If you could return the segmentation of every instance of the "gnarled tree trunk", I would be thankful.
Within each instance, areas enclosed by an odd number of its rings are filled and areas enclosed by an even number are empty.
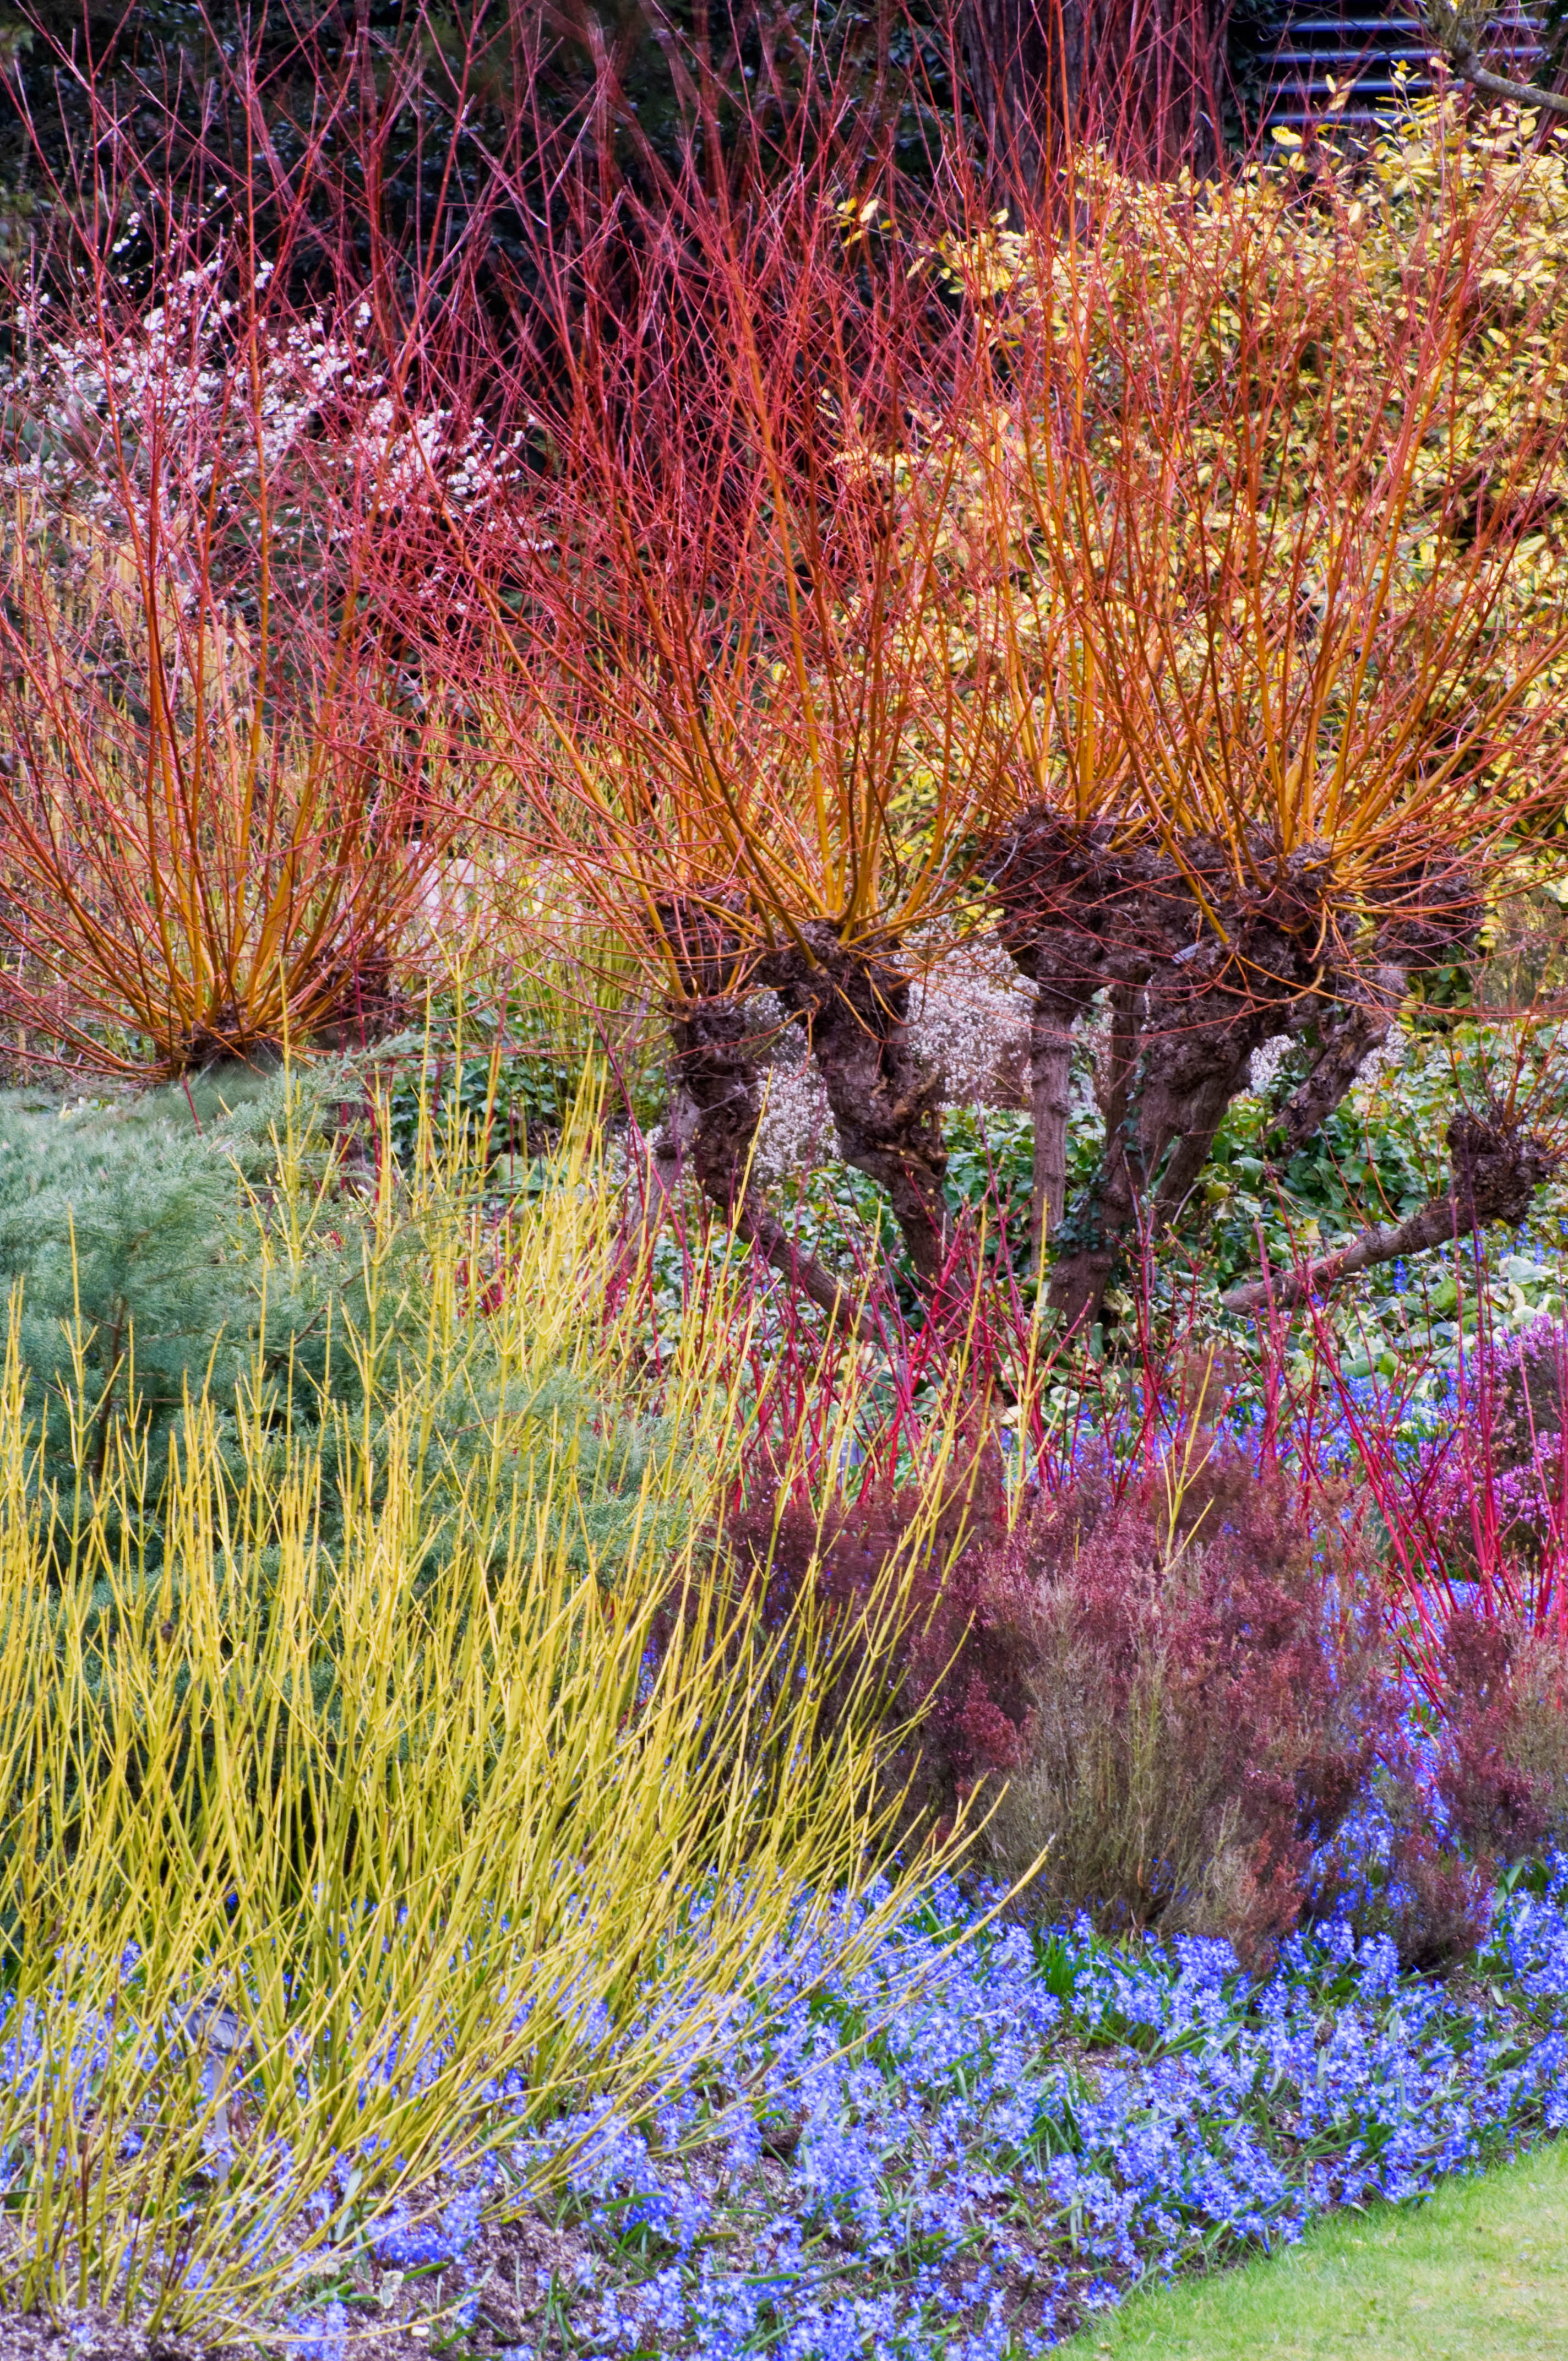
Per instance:
[[[846,1284],[797,1247],[751,1180],[751,1169],[762,1101],[757,1020],[746,998],[761,987],[773,990],[805,1029],[828,1096],[843,1159],[884,1188],[922,1290],[935,1297],[949,1263],[953,1229],[943,1190],[946,1161],[939,1109],[941,1076],[922,1070],[909,1038],[910,981],[893,943],[880,939],[847,944],[829,922],[806,921],[790,944],[769,949],[745,940],[723,910],[673,898],[657,914],[678,983],[670,1001],[672,1110],[655,1150],[658,1162],[692,1170],[707,1198],[740,1235],[839,1324],[871,1334],[875,1325],[856,1316]]]
[[[762,1101],[756,1019],[746,1005],[746,994],[755,981],[756,959],[721,914],[687,901],[671,900],[657,914],[678,983],[669,1004],[671,1110],[654,1149],[655,1161],[676,1172],[688,1166],[709,1202],[734,1231],[838,1326],[871,1335],[875,1332],[854,1311],[851,1290],[797,1245],[769,1208],[751,1180],[751,1164]]]
[[[1486,906],[1473,876],[1460,864],[1435,873],[1423,862],[1385,887],[1370,959],[1361,968],[1334,973],[1334,996],[1306,994],[1292,1012],[1292,1028],[1299,1032],[1316,1023],[1319,1038],[1312,1063],[1276,1122],[1271,1153],[1283,1164],[1308,1143],[1343,1100],[1367,1055],[1385,1042],[1415,981],[1437,972],[1470,950],[1479,935]]]
[[[1047,1237],[1055,1235],[1049,1300],[1069,1325],[1095,1319],[1111,1277],[1141,1229],[1173,1223],[1198,1181],[1231,1102],[1247,1087],[1252,1054],[1277,1032],[1302,1029],[1316,1011],[1331,1011],[1312,1065],[1280,1119],[1287,1152],[1312,1135],[1343,1098],[1367,1049],[1385,1038],[1413,976],[1442,966],[1473,938],[1482,908],[1472,878],[1459,867],[1438,873],[1421,862],[1383,885],[1369,928],[1363,895],[1347,909],[1330,864],[1315,847],[1276,860],[1263,840],[1248,844],[1244,872],[1209,840],[1123,842],[1103,825],[1075,827],[1042,805],[1026,811],[999,837],[982,866],[999,914],[999,936],[1016,965],[1036,985],[1036,1197]],[[1066,1084],[1073,1029],[1100,991],[1108,986],[1111,1023],[1096,1083],[1104,1126],[1098,1169],[1080,1199],[1064,1213]]]
[[[1071,994],[1046,984],[1036,986],[1030,1023],[1030,1082],[1035,1146],[1030,1227],[1030,1268],[1038,1270],[1044,1246],[1061,1223],[1066,1208],[1069,1128],[1071,1107],[1071,1063],[1076,1024],[1084,1005]]]
[[[835,927],[814,921],[799,929],[802,948],[773,953],[765,964],[766,980],[805,1024],[829,1104],[844,1159],[884,1188],[920,1284],[929,1292],[939,1285],[950,1256],[952,1226],[942,1186],[947,1166],[939,1109],[941,1077],[921,1070],[909,1038],[909,979],[889,941],[844,942]]]

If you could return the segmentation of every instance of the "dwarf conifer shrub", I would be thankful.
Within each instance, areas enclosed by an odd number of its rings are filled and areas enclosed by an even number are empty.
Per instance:
[[[25,1415],[34,1438],[33,1481],[61,1553],[104,1494],[103,1513],[152,1570],[161,1560],[164,1538],[160,1507],[170,1443],[197,1398],[213,1419],[219,1456],[238,1470],[233,1441],[241,1423],[276,1436],[323,1430],[323,1412],[365,1406],[367,1280],[375,1271],[374,1371],[383,1385],[405,1358],[417,1328],[420,1229],[392,1225],[373,1253],[374,1211],[336,1167],[318,1084],[238,1070],[215,1080],[103,1104],[60,1106],[36,1092],[0,1098],[0,1295],[14,1299]],[[329,1416],[323,1442],[327,1529],[338,1516],[342,1456],[332,1444]],[[280,1163],[292,1155],[299,1168],[285,1180]]]
[[[231,1411],[242,1372],[251,1367],[264,1321],[257,1263],[241,1234],[240,1179],[260,1179],[269,1160],[267,1126],[279,1110],[270,1090],[231,1115],[215,1103],[203,1129],[179,1094],[122,1108],[59,1108],[37,1094],[11,1093],[0,1103],[0,1289],[17,1295],[27,1415],[41,1433],[44,1479],[101,1479],[115,1429],[128,1421],[157,1456],[186,1396],[204,1389]],[[71,1429],[84,1413],[91,1427],[84,1456]]]
[[[14,1297],[31,1479],[62,1564],[85,1527],[122,1533],[151,1578],[164,1559],[169,1454],[196,1400],[212,1423],[215,1455],[242,1490],[260,1437],[281,1457],[299,1440],[320,1455],[322,1537],[335,1547],[345,1529],[345,1488],[367,1480],[387,1490],[399,1458],[438,1493],[462,1486],[492,1420],[503,1415],[537,1443],[512,1467],[517,1502],[552,1498],[543,1469],[551,1448],[569,1453],[576,1474],[572,1515],[560,1539],[576,1571],[623,1561],[633,1526],[651,1516],[670,1548],[681,1539],[667,1506],[641,1499],[646,1469],[668,1444],[653,1423],[610,1411],[580,1375],[564,1367],[509,1367],[497,1342],[515,1266],[515,1223],[489,1222],[473,1202],[472,1141],[433,1130],[421,1170],[377,1197],[373,1173],[345,1162],[327,1119],[336,1085],[330,1071],[309,1079],[230,1076],[106,1105],[62,1109],[36,1092],[0,1098],[0,1301]],[[388,1417],[387,1406],[418,1370],[424,1413],[415,1425]],[[433,1515],[420,1547],[429,1576],[445,1561],[447,1529]],[[432,1257],[463,1276],[452,1302],[431,1302]],[[360,1420],[348,1450],[341,1413]],[[433,1319],[449,1341],[433,1356]]]

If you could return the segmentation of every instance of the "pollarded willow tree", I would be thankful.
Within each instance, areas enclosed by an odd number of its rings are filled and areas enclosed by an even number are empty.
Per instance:
[[[1305,1045],[1306,1071],[1277,1126],[1279,1162],[1320,1129],[1422,974],[1452,964],[1475,942],[1497,863],[1540,816],[1561,812],[1568,770],[1562,297],[1546,258],[1563,204],[1560,166],[1508,135],[1473,144],[1453,109],[1438,106],[1380,152],[1373,175],[1252,173],[1200,190],[1150,189],[1091,164],[1083,176],[1092,236],[989,241],[952,260],[998,322],[1008,394],[976,453],[977,495],[999,563],[986,627],[1009,688],[984,863],[1008,950],[1033,983],[1038,1219],[1054,1233],[1053,1300],[1070,1320],[1091,1313],[1135,1232],[1161,1229],[1186,1205],[1256,1049],[1283,1033]],[[1414,1215],[1343,1249],[1323,1279],[1525,1212],[1555,1151],[1516,1111],[1486,1105],[1454,1116],[1450,1184]],[[1064,1205],[1065,1099],[1073,1038],[1093,1008],[1103,1019],[1096,1077],[1104,1137],[1095,1179],[1079,1204]],[[1264,1284],[1234,1291],[1232,1309],[1255,1309]]]
[[[658,979],[669,1017],[672,1106],[663,1141],[736,1229],[834,1317],[850,1319],[843,1283],[798,1248],[751,1178],[771,1033],[797,1028],[822,1077],[844,1158],[884,1189],[920,1285],[937,1295],[953,1249],[939,1114],[940,1079],[919,1069],[909,1040],[911,991],[925,960],[954,939],[987,792],[990,652],[976,641],[956,587],[970,570],[953,521],[962,439],[951,429],[984,379],[983,356],[961,311],[907,273],[908,257],[862,209],[829,206],[808,174],[773,191],[743,219],[690,190],[681,214],[648,223],[635,301],[621,280],[598,313],[565,289],[559,349],[568,357],[567,395],[533,427],[541,468],[520,492],[516,528],[463,546],[476,579],[503,549],[508,583],[489,589],[497,632],[485,700],[502,723],[534,846],[622,936]],[[903,443],[911,417],[948,422],[887,478],[873,456]]]
[[[1037,1224],[1052,1245],[1051,1294],[1069,1321],[1092,1318],[1118,1259],[1186,1205],[1255,1049],[1283,1032],[1306,1045],[1306,1075],[1280,1121],[1280,1153],[1321,1126],[1423,972],[1450,963],[1475,936],[1494,873],[1565,788],[1563,302],[1550,259],[1563,203],[1560,170],[1506,128],[1477,143],[1442,108],[1383,148],[1370,174],[1253,169],[1229,183],[1146,185],[1085,153],[1068,204],[1027,231],[903,237],[880,207],[836,203],[805,177],[741,216],[695,193],[647,231],[638,298],[562,318],[569,393],[533,431],[541,465],[518,498],[487,684],[543,857],[566,869],[663,982],[671,1023],[674,1134],[712,1202],[817,1301],[842,1312],[839,1283],[800,1253],[750,1178],[762,1094],[760,991],[808,1040],[849,1160],[883,1185],[921,1286],[938,1299],[951,1248],[936,1076],[918,1071],[908,1041],[909,994],[923,964],[969,930],[994,930],[1033,986]],[[1406,1225],[1357,1242],[1363,1262],[1521,1215],[1554,1149],[1518,1112],[1483,1104],[1454,1117],[1450,1184]],[[1093,1025],[1103,1145],[1091,1188],[1065,1204],[1067,1084],[1075,1041]]]

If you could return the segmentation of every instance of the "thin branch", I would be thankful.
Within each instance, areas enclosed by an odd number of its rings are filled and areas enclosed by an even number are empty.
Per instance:
[[[1522,83],[1497,74],[1480,66],[1469,44],[1461,44],[1445,52],[1452,70],[1461,79],[1486,95],[1507,100],[1528,109],[1541,109],[1568,118],[1568,97],[1535,85]]]
[[[1448,1137],[1455,1172],[1454,1183],[1397,1224],[1373,1225],[1343,1246],[1277,1279],[1270,1275],[1234,1288],[1220,1299],[1223,1310],[1245,1317],[1271,1307],[1285,1311],[1367,1268],[1463,1238],[1495,1221],[1519,1224],[1529,1214],[1535,1188],[1561,1164],[1561,1153],[1538,1134],[1519,1132],[1497,1119],[1495,1110],[1487,1118],[1462,1112],[1450,1125]]]

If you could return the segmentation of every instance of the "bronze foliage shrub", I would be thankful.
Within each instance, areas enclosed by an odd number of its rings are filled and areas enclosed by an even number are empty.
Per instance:
[[[770,1615],[782,1619],[806,1590],[820,1612],[849,1619],[895,1552],[914,1559],[905,1620],[881,1669],[884,1711],[909,1725],[893,1775],[907,1783],[900,1836],[945,1826],[968,1796],[990,1812],[974,1862],[1022,1886],[1018,1906],[1047,1917],[1086,1912],[1104,1933],[1188,1932],[1229,1938],[1245,1964],[1263,1965],[1292,1927],[1347,1916],[1358,1938],[1386,1934],[1407,1970],[1442,1972],[1469,1955],[1485,1934],[1498,1872],[1568,1838],[1568,1643],[1555,1631],[1464,1608],[1450,1612],[1420,1695],[1395,1645],[1376,1564],[1359,1553],[1329,1499],[1307,1511],[1299,1497],[1239,1454],[1216,1449],[1194,1476],[1091,1465],[1061,1489],[1037,1492],[1010,1521],[999,1464],[984,1452],[963,1466],[938,1506],[872,1471],[823,1507],[757,1470],[726,1532],[742,1565],[766,1571]]]
[[[1449,1617],[1440,1655],[1443,1681],[1436,1787],[1456,1837],[1471,1855],[1500,1865],[1529,1858],[1549,1846],[1568,1846],[1568,1637],[1553,1622],[1531,1629],[1519,1618],[1464,1607]]]
[[[1177,1496],[1157,1475],[1116,1493],[1103,1476],[1084,1477],[1068,1495],[1042,1503],[997,1555],[990,1579],[1011,1602],[1026,1700],[1016,1767],[986,1834],[996,1871],[1015,1876],[1048,1844],[1036,1897],[1047,1908],[1084,1908],[1105,1931],[1148,1928],[1229,1936],[1244,1959],[1263,1959],[1309,1905],[1311,1861],[1358,1798],[1393,1715],[1393,1691],[1377,1614],[1327,1529],[1302,1517],[1280,1485],[1217,1456]]]
[[[1395,1717],[1395,1696],[1378,1617],[1332,1538],[1248,1466],[1214,1458],[1172,1499],[1157,1477],[1120,1482],[1104,1467],[1039,1500],[1009,1531],[996,1470],[974,1467],[928,1528],[885,1691],[890,1714],[921,1714],[899,1765],[910,1784],[905,1828],[940,1822],[978,1786],[992,1810],[981,1853],[992,1872],[1012,1880],[1047,1856],[1021,1899],[1046,1913],[1086,1909],[1104,1930],[1198,1931],[1231,1937],[1245,1958],[1263,1958],[1309,1905],[1310,1863],[1355,1801]],[[782,1615],[807,1583],[829,1609],[850,1609],[909,1531],[913,1497],[875,1480],[822,1511],[803,1499],[757,1497],[730,1518],[728,1537],[744,1561],[767,1565],[773,1610]]]

